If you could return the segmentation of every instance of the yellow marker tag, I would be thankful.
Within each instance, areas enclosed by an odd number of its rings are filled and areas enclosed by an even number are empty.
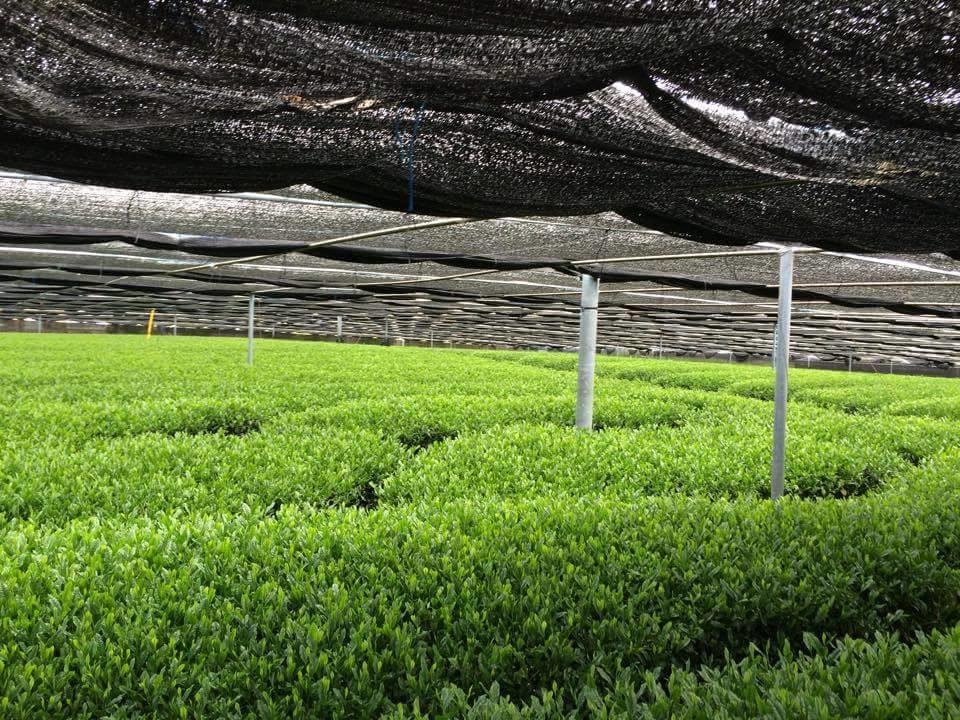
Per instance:
[[[155,309],[151,309],[150,311],[147,328],[147,338],[150,338],[152,335],[155,313]]]

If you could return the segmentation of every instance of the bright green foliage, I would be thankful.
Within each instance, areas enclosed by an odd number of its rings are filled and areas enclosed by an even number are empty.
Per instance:
[[[600,357],[594,433],[573,430],[575,357],[558,354],[469,352],[259,341],[256,366],[245,367],[243,341],[220,338],[0,336],[0,718],[202,717],[285,718],[431,717],[526,718],[957,717],[960,713],[960,431],[957,381],[794,370],[791,374],[786,500],[769,503],[770,368]]]
[[[466,432],[529,421],[561,425],[570,424],[574,409],[573,398],[524,395],[493,400],[489,396],[477,395],[450,396],[431,395],[406,398],[357,400],[320,409],[288,414],[271,423],[269,427],[317,427],[377,429],[399,438],[405,444],[414,447],[424,447],[434,442]]]
[[[469,497],[516,497],[601,494],[622,499],[669,494],[702,495],[715,498],[766,497],[769,493],[770,424],[745,421],[718,426],[701,419],[681,427],[653,427],[634,431],[611,429],[587,434],[566,428],[526,426],[508,427],[443,442],[422,453],[401,472],[385,481],[384,500],[404,502],[423,499],[446,501]],[[904,432],[903,423],[874,421],[861,428],[848,418],[822,415],[818,424],[808,425],[798,418],[789,444],[787,492],[798,497],[846,497],[862,494],[907,471],[911,465],[940,451],[946,444],[944,428],[934,425],[933,432]]]
[[[522,423],[572,427],[575,403],[573,393],[555,396],[521,393],[496,399],[487,395],[427,395],[382,399],[361,399],[297,413],[288,413],[266,423],[266,427],[327,427],[376,429],[395,436],[412,446],[422,446],[463,433]],[[762,423],[769,415],[767,406],[735,397],[684,390],[656,388],[637,388],[621,381],[606,382],[599,390],[595,419],[597,428],[673,427],[695,422],[723,422],[750,417]]]
[[[653,498],[640,504],[622,504],[598,498],[529,500],[492,506],[463,504],[422,512],[323,513],[284,508],[275,519],[177,517],[145,522],[77,523],[56,532],[25,525],[7,533],[0,556],[0,584],[19,589],[0,606],[1,683],[28,714],[56,697],[61,713],[73,716],[85,703],[94,715],[109,714],[113,697],[125,697],[127,710],[173,712],[184,702],[192,715],[221,716],[274,704],[277,717],[293,715],[301,703],[318,716],[363,716],[416,700],[430,714],[442,707],[442,690],[452,684],[470,695],[498,682],[503,693],[521,702],[555,683],[569,696],[594,677],[604,692],[613,689],[605,679],[688,662],[714,664],[758,646],[800,641],[804,633],[867,636],[881,630],[911,633],[960,621],[960,504],[957,490],[898,500],[786,502],[783,506]]]
[[[893,376],[884,374],[850,373],[831,371],[813,371],[797,368],[791,371],[790,388],[792,400],[853,413],[884,411],[894,405],[898,414],[959,418],[960,389],[955,382],[938,378]],[[654,359],[641,359],[614,357],[599,357],[597,370],[600,377],[613,377],[656,384],[660,386],[722,392],[763,400],[773,400],[773,370],[769,367]],[[487,356],[522,365],[572,371],[576,370],[575,357],[525,353],[512,353]]]
[[[64,452],[51,445],[40,450],[24,445],[10,449],[0,461],[0,516],[59,521],[85,516],[138,515],[179,510],[234,513],[246,510],[274,513],[283,504],[333,505],[371,502],[380,479],[394,471],[406,452],[397,442],[383,439],[378,433],[329,430],[319,432],[256,433],[240,437],[217,434],[207,436],[147,434],[126,438],[95,439],[74,452]]]
[[[780,650],[780,658],[776,663],[754,650],[740,662],[694,672],[686,670],[640,675],[625,670],[613,680],[613,690],[601,691],[589,682],[574,696],[566,696],[555,687],[519,707],[501,694],[499,684],[470,700],[457,688],[448,688],[443,695],[445,716],[487,720],[557,720],[582,717],[619,718],[642,718],[652,720],[730,720],[753,717],[816,720],[821,718],[934,719],[957,717],[960,706],[960,627],[949,632],[918,636],[915,644],[906,644],[889,635],[879,634],[869,641],[850,639],[828,645],[813,636],[806,636],[800,653],[786,643]],[[388,716],[396,720],[426,716],[409,705],[398,708]]]
[[[954,421],[960,421],[960,398],[951,397],[943,398],[934,397],[903,401],[889,405],[887,412],[893,415],[914,416],[925,416],[948,419]]]

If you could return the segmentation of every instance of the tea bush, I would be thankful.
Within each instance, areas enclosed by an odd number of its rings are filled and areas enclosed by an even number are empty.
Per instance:
[[[788,418],[787,497],[777,505],[768,502],[772,380],[770,368],[615,357],[599,357],[594,434],[573,430],[576,358],[564,354],[478,352],[258,341],[257,364],[247,368],[242,339],[0,335],[0,717],[480,718],[956,716],[960,634],[960,395],[953,380],[793,370]]]
[[[592,684],[601,695],[615,691],[613,680],[626,671],[636,677],[662,667],[713,666],[749,653],[751,645],[763,648],[801,642],[805,634],[869,638],[880,630],[904,636],[960,622],[960,493],[952,486],[928,493],[838,501],[766,503],[654,498],[627,505],[599,497],[449,505],[440,510],[316,513],[289,506],[273,518],[188,515],[133,521],[76,522],[54,531],[23,523],[5,533],[0,558],[0,586],[18,589],[0,596],[0,681],[9,717],[48,714],[95,717],[119,713],[229,717],[372,716],[415,703],[429,716],[442,714],[451,686],[470,698],[498,683],[503,695],[527,704],[545,688],[572,699]]]
[[[373,502],[380,480],[395,470],[406,452],[398,443],[371,431],[328,430],[320,432],[257,433],[241,437],[216,434],[203,436],[146,434],[123,438],[97,439],[70,453],[51,446],[40,450],[28,445],[11,446],[0,460],[0,516],[58,522],[88,516],[147,515],[178,510],[232,513],[244,511],[273,512],[285,504],[336,505]]]
[[[768,423],[746,421],[736,424],[692,423],[679,428],[655,426],[641,430],[609,429],[592,434],[557,427],[513,426],[448,440],[430,448],[385,481],[383,499],[393,502],[424,500],[450,501],[466,497],[519,497],[593,494],[600,493],[622,498],[679,493],[719,498],[766,497],[769,493],[771,430]],[[896,423],[874,423],[872,427],[851,428],[845,418],[832,418],[836,423],[831,430],[827,417],[819,417],[820,425],[801,425],[791,434],[787,459],[787,493],[801,497],[848,497],[869,492],[943,449],[956,432],[930,422],[926,431],[906,432]]]

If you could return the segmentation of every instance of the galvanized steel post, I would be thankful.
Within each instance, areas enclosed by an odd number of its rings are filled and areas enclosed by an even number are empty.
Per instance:
[[[255,307],[255,297],[252,293],[249,298],[248,311],[248,333],[247,356],[247,364],[253,366],[254,350],[254,329]]]
[[[773,455],[772,460],[771,497],[774,501],[779,500],[784,492],[787,404],[788,374],[790,351],[790,333],[792,302],[793,250],[785,247],[780,254],[778,317],[774,355],[775,378]]]
[[[336,332],[337,342],[343,342],[343,316],[337,316]]]
[[[582,274],[582,283],[578,369],[578,382],[575,425],[579,429],[592,429],[594,377],[596,357],[597,325],[599,290],[599,280],[589,274]]]

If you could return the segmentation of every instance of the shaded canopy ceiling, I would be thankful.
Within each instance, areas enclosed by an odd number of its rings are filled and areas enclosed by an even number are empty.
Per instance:
[[[103,185],[143,189],[193,191],[265,190],[301,183],[380,207],[430,214],[480,217],[589,214],[606,211],[681,238],[723,246],[766,241],[803,243],[826,249],[901,253],[960,252],[960,149],[960,75],[957,58],[960,18],[952,1],[786,2],[498,0],[468,3],[270,0],[0,0],[0,165]]]
[[[250,294],[257,295],[257,331],[332,336],[340,317],[346,338],[397,338],[516,347],[573,348],[577,343],[579,272],[587,270],[601,277],[600,346],[649,351],[663,343],[666,353],[734,352],[760,356],[770,352],[778,289],[777,248],[755,246],[744,251],[697,243],[640,228],[612,213],[574,218],[504,218],[340,242],[340,238],[415,223],[406,215],[350,203],[301,188],[260,196],[204,196],[112,189],[0,173],[0,319],[44,317],[48,328],[56,321],[143,325],[151,308],[168,333],[174,314],[182,331],[243,331]],[[942,255],[872,255],[797,249],[794,299],[794,357],[877,359],[939,365],[955,363],[960,326],[960,263]]]

